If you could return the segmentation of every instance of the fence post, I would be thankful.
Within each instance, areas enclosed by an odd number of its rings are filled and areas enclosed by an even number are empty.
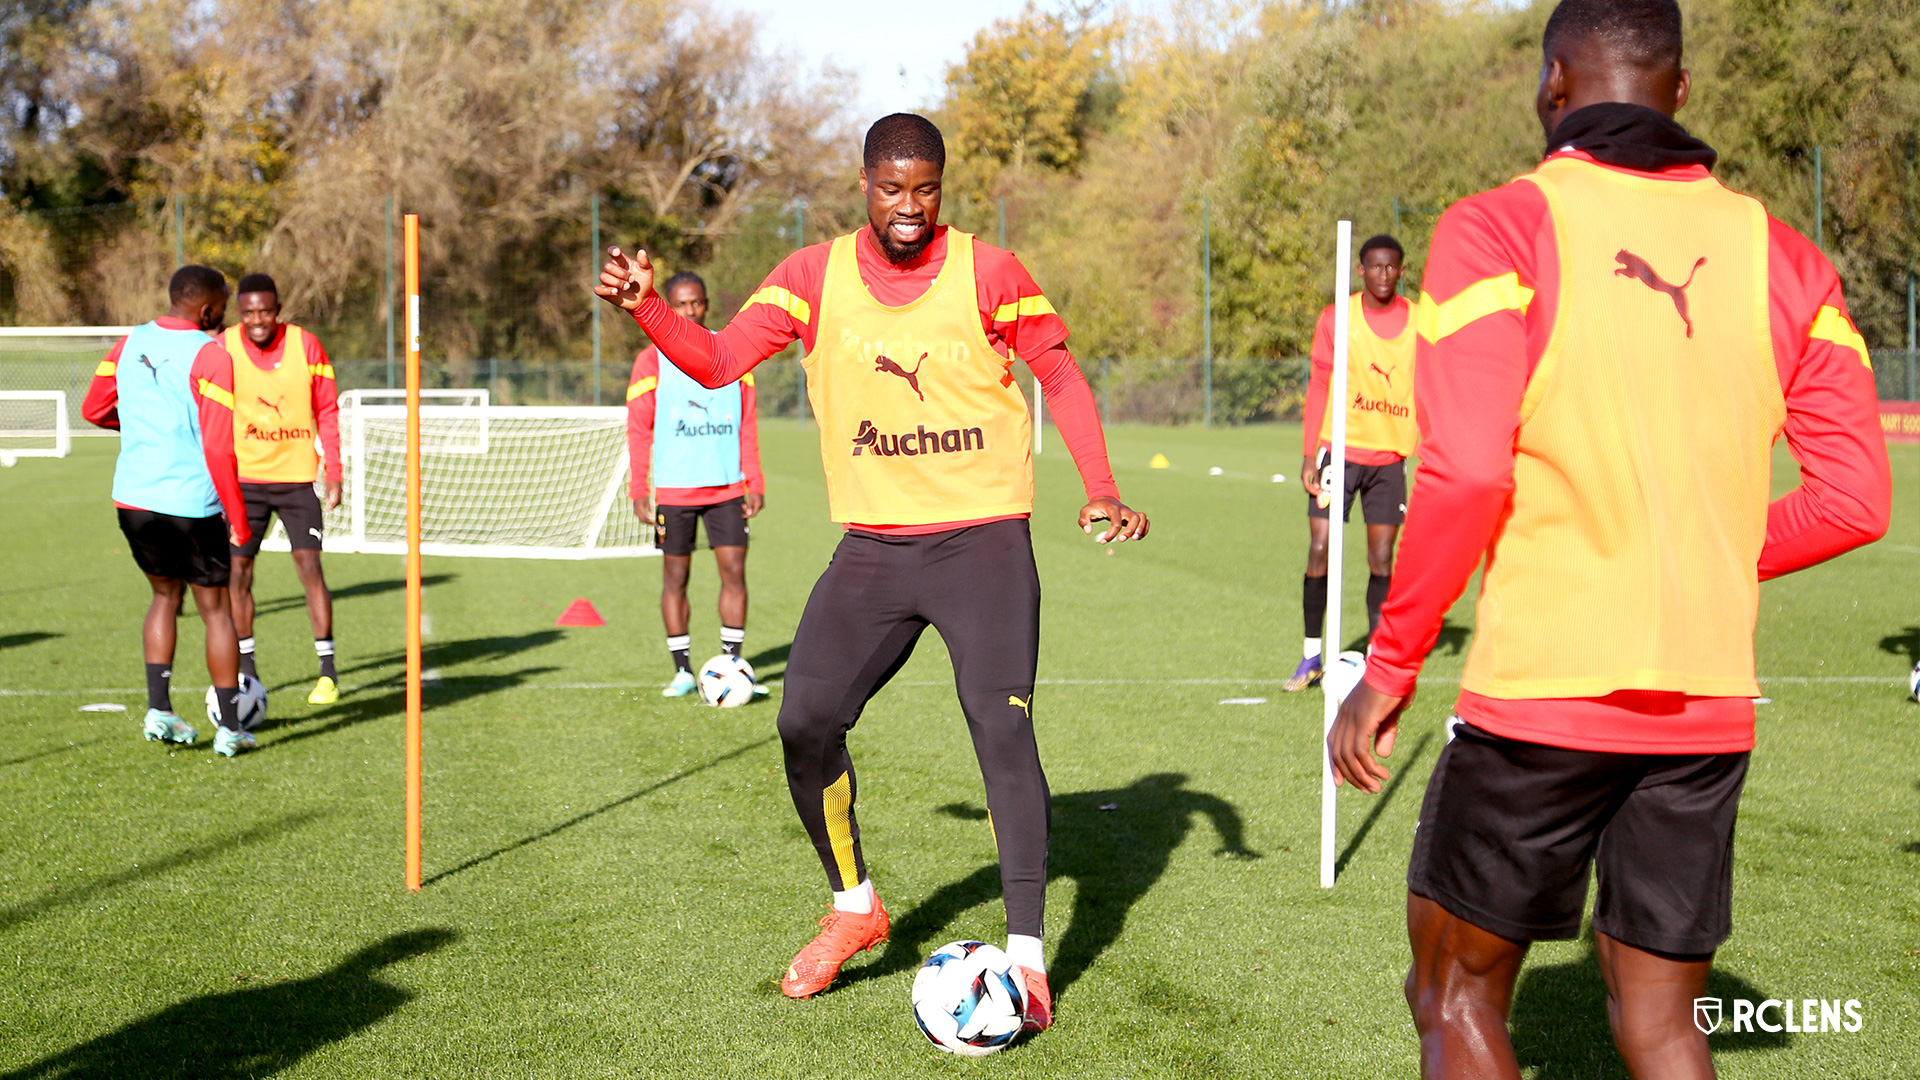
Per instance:
[[[1212,375],[1213,355],[1212,332],[1210,225],[1210,198],[1203,198],[1203,365],[1204,403],[1203,426],[1210,426],[1213,412],[1213,386]]]
[[[1817,144],[1814,148],[1815,180],[1815,217],[1816,247],[1824,252],[1823,226],[1824,222],[1823,173],[1823,160],[1822,147]]]
[[[181,196],[175,193],[172,197],[174,245],[176,269],[185,265],[183,226],[183,213]]]
[[[1007,249],[1006,204],[1005,197],[999,197],[998,202],[998,226],[999,246],[1003,249]]]
[[[1101,360],[1101,382],[1102,386],[1101,419],[1103,426],[1110,423],[1110,381],[1109,360],[1103,356]]]
[[[601,305],[596,295],[589,300],[592,313],[592,356],[594,403],[598,407],[602,402],[601,375]],[[600,197],[596,191],[591,200],[591,262],[590,271],[597,271],[601,246],[600,221]]]
[[[394,267],[394,199],[391,194],[386,198],[385,279],[386,348],[386,387],[392,389],[395,385],[395,330],[393,289]]]
[[[1916,291],[1915,272],[1910,269],[1907,282],[1907,335],[1906,339],[1907,383],[1907,400],[1914,400],[1920,396],[1916,392],[1920,387],[1916,387]]]

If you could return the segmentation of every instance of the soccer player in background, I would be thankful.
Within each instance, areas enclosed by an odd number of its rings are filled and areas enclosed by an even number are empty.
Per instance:
[[[239,727],[239,654],[228,604],[229,546],[245,544],[251,538],[241,496],[232,435],[232,360],[211,334],[222,324],[228,295],[225,279],[215,270],[191,264],[176,271],[169,284],[170,313],[137,328],[113,346],[96,371],[81,411],[90,423],[122,433],[112,490],[120,528],[153,593],[142,631],[149,701],[143,727],[146,739],[191,744],[198,733],[172,711],[170,688],[179,610],[189,587],[205,629],[206,664],[216,693],[219,723],[214,740],[215,753],[230,757],[255,745],[254,736]]]
[[[1672,119],[1691,89],[1681,64],[1682,18],[1675,0],[1562,0],[1546,24],[1537,106],[1549,153],[1534,173],[1456,204],[1438,222],[1418,313],[1421,456],[1396,576],[1362,683],[1345,702],[1327,741],[1337,778],[1377,792],[1400,715],[1446,612],[1485,558],[1475,635],[1456,707],[1461,722],[1432,772],[1411,857],[1407,917],[1413,957],[1406,984],[1427,1077],[1519,1077],[1505,1019],[1528,943],[1578,934],[1590,864],[1599,882],[1593,924],[1615,1043],[1634,1078],[1712,1077],[1708,1040],[1692,1019],[1716,950],[1729,934],[1735,813],[1755,738],[1753,636],[1762,582],[1874,541],[1887,529],[1891,480],[1865,345],[1851,322],[1834,269],[1813,244],[1713,178],[1715,152]],[[1801,485],[1769,505],[1771,444],[1782,431],[1801,468]]]
[[[235,300],[240,323],[225,330],[222,342],[234,361],[234,438],[251,539],[233,550],[231,600],[243,672],[256,679],[253,582],[255,561],[272,515],[278,514],[286,530],[296,571],[303,588],[320,671],[308,703],[328,705],[338,700],[331,596],[322,572],[323,503],[313,486],[324,454],[324,509],[337,508],[342,498],[342,462],[339,439],[336,379],[331,363],[318,338],[298,325],[280,322],[281,305],[273,278],[256,272],[240,278]]]
[[[1065,343],[1067,328],[1015,256],[938,223],[945,152],[939,129],[922,116],[893,113],[868,129],[860,178],[869,216],[868,227],[788,256],[717,336],[680,317],[652,290],[652,270],[643,251],[631,260],[614,248],[596,291],[632,313],[666,357],[704,386],[724,386],[797,338],[804,344],[809,399],[818,420],[831,517],[847,531],[814,590],[795,634],[778,722],[794,804],[821,859],[834,898],[819,935],[794,958],[780,985],[788,997],[807,997],[826,989],[846,959],[887,939],[889,919],[867,876],[854,809],[857,788],[845,738],[869,700],[903,666],[926,627],[937,628],[952,658],[958,694],[980,764],[1001,867],[1010,956],[1029,988],[1027,1026],[1035,1031],[1052,1023],[1041,940],[1050,808],[1031,718],[1039,633],[1039,587],[1028,526],[1033,494],[1031,415],[1010,371],[1016,357],[1031,368],[1087,489],[1078,524],[1105,543],[1145,537],[1149,520],[1117,499],[1093,396]]]
[[[1348,519],[1357,494],[1366,524],[1369,579],[1366,595],[1370,632],[1378,625],[1380,608],[1388,592],[1396,537],[1406,511],[1405,461],[1418,439],[1414,411],[1414,336],[1410,304],[1397,293],[1405,257],[1400,243],[1389,235],[1375,235],[1362,243],[1359,259],[1363,288],[1349,298],[1348,388],[1343,521]],[[1310,542],[1302,595],[1304,628],[1303,659],[1283,688],[1290,692],[1310,688],[1323,674],[1322,637],[1328,594],[1329,515],[1333,494],[1321,486],[1331,459],[1332,413],[1328,408],[1334,351],[1335,308],[1330,304],[1318,317],[1311,352],[1311,371],[1303,418],[1305,441],[1301,477],[1306,492]]]
[[[699,384],[663,358],[651,344],[636,356],[627,393],[630,497],[641,521],[655,523],[663,556],[661,611],[675,673],[661,695],[681,698],[697,686],[690,662],[690,607],[687,590],[697,525],[703,521],[721,580],[718,607],[722,648],[730,656],[742,655],[748,600],[745,569],[749,522],[764,506],[764,482],[759,461],[753,374],[714,390]],[[689,271],[669,277],[661,291],[672,311],[703,327],[709,306],[703,279]]]

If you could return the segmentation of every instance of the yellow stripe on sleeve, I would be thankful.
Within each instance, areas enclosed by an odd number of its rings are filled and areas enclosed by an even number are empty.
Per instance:
[[[994,312],[993,322],[1010,322],[1020,317],[1056,314],[1055,310],[1044,295],[1032,295],[1019,298],[1015,301],[1000,305]]]
[[[308,366],[309,375],[331,379],[335,378],[334,368],[330,363],[322,364],[310,364]]]
[[[750,372],[742,376],[741,383],[745,386],[751,387],[755,385],[754,376]]]
[[[97,367],[95,373],[95,377],[113,377],[116,373],[116,363],[112,360],[103,360]]]
[[[1534,290],[1521,285],[1516,272],[1474,283],[1447,301],[1437,303],[1428,296],[1418,305],[1416,319],[1418,334],[1431,343],[1436,343],[1483,317],[1503,311],[1516,310],[1525,313],[1534,295]]]
[[[1827,341],[1857,352],[1863,364],[1871,370],[1871,360],[1863,339],[1846,315],[1831,305],[1822,305],[1809,332],[1809,339]]]
[[[765,304],[782,309],[803,324],[811,324],[811,307],[805,300],[796,296],[786,288],[777,286],[767,286],[752,294],[742,306],[742,310],[755,304]]]
[[[835,782],[824,789],[822,796],[824,818],[840,882],[838,888],[844,890],[853,888],[858,882],[851,823],[852,794],[850,773],[843,773]]]
[[[203,378],[198,381],[198,390],[202,397],[209,399],[231,410],[234,406],[234,400],[231,392],[207,379]]]
[[[627,390],[626,398],[629,402],[655,389],[657,385],[657,378],[649,376],[640,379],[631,384]]]

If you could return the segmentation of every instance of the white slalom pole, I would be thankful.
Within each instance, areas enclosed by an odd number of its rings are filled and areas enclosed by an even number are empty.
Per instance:
[[[1344,533],[1344,453],[1346,438],[1350,302],[1349,293],[1352,235],[1352,221],[1338,221],[1334,306],[1332,374],[1327,404],[1331,418],[1330,466],[1322,478],[1323,491],[1328,489],[1330,473],[1328,552],[1327,561],[1328,589],[1322,648],[1324,709],[1323,714],[1320,864],[1320,885],[1330,889],[1335,884],[1336,790],[1330,757],[1324,744],[1340,706],[1329,677],[1341,651],[1342,561]]]

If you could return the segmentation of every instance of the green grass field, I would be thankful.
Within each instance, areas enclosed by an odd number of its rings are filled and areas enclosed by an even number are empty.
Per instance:
[[[1104,549],[1073,527],[1080,486],[1057,442],[1040,461],[1035,541],[1046,592],[1036,717],[1056,807],[1048,941],[1061,1024],[1028,1044],[977,1064],[935,1052],[906,1009],[913,968],[942,941],[1004,935],[981,786],[934,634],[853,734],[868,860],[896,927],[891,945],[854,961],[831,993],[804,1003],[781,998],[775,980],[825,909],[824,881],[788,801],[774,728],[783,656],[807,593],[832,548],[812,432],[771,420],[763,436],[771,503],[755,527],[748,653],[775,685],[775,701],[727,711],[664,700],[656,560],[580,563],[430,559],[426,770],[426,888],[402,889],[401,561],[396,557],[329,556],[346,695],[335,707],[304,705],[313,667],[303,606],[286,556],[262,556],[258,638],[274,716],[258,751],[226,761],[201,744],[173,751],[140,739],[139,617],[147,599],[106,497],[115,443],[82,439],[70,460],[25,460],[0,482],[0,1077],[899,1077],[1414,1076],[1418,1054],[1399,986],[1406,965],[1403,874],[1422,785],[1438,752],[1472,620],[1468,602],[1455,609],[1412,712],[1383,798],[1341,793],[1339,886],[1317,887],[1319,695],[1278,692],[1297,657],[1302,495],[1267,478],[1297,468],[1298,429],[1117,429],[1110,436],[1122,492],[1155,521],[1149,541]],[[1894,530],[1882,544],[1765,588],[1758,652],[1767,695],[1738,835],[1735,934],[1720,955],[1713,991],[1722,997],[1859,999],[1862,1032],[1715,1036],[1723,1077],[1914,1076],[1920,1065],[1920,708],[1905,701],[1903,676],[1920,650],[1920,506],[1913,497],[1920,453],[1899,447]],[[1532,1077],[1619,1077],[1588,943],[1541,945],[1522,977],[1512,1023]],[[183,622],[175,702],[192,719],[205,683],[198,624]],[[710,562],[696,564],[695,658],[718,651]],[[558,630],[553,619],[576,596],[593,600],[608,626]],[[78,712],[90,702],[124,702],[128,714]],[[1365,626],[1355,584],[1348,625]]]

